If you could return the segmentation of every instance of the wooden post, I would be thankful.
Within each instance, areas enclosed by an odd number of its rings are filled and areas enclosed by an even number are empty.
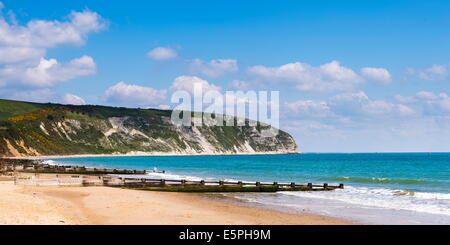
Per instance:
[[[278,182],[273,182],[274,187],[277,189],[280,188],[278,186]]]
[[[295,182],[291,182],[290,187],[295,188],[296,183]]]
[[[108,186],[109,185],[109,181],[106,179],[102,177],[101,178],[102,183],[104,186]]]
[[[312,190],[313,188],[312,183],[308,183],[308,185],[307,183],[308,189]]]
[[[327,189],[328,188],[328,184],[326,183],[324,183],[323,186],[324,189]]]

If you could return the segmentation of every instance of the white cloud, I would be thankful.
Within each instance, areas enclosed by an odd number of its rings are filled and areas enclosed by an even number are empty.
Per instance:
[[[316,67],[310,65],[305,63],[296,62],[277,67],[253,66],[248,69],[249,74],[261,79],[270,81],[293,82],[298,90],[305,91],[344,91],[353,89],[357,84],[361,83],[363,79],[352,70],[346,67],[340,65],[339,61],[332,61],[332,62]]]
[[[443,80],[447,78],[449,74],[449,65],[442,65],[436,64],[429,67],[420,69],[418,68],[407,68],[406,71],[407,75],[414,76],[419,78],[423,80]]]
[[[119,82],[105,91],[105,96],[107,101],[118,104],[137,106],[142,106],[157,105],[162,102],[165,98],[166,90],[157,90],[149,87],[145,87],[137,85],[130,85],[123,82]]]
[[[155,48],[146,54],[151,58],[157,60],[166,60],[175,58],[179,55],[177,53],[174,49],[163,47],[159,47]]]
[[[450,113],[450,98],[446,93],[442,93],[436,94],[432,92],[426,91],[419,91],[421,92],[417,92],[414,98],[417,105],[421,105],[423,108],[424,113],[427,115],[431,115],[440,116],[444,115],[448,116]]]
[[[198,85],[201,86],[203,93],[204,93],[208,91],[219,91],[222,89],[221,88],[213,84],[211,84],[207,81],[195,76],[178,76],[174,81],[170,89],[173,91],[182,90],[182,91],[186,91],[192,94],[194,93],[194,85]]]
[[[368,96],[362,91],[352,93],[346,93],[337,95],[331,98],[328,104],[333,112],[345,116],[380,116],[384,115],[395,116],[405,116],[414,115],[415,111],[411,108],[402,104],[396,104],[384,101],[378,100],[370,100]]]
[[[398,94],[394,96],[395,97],[393,98],[401,103],[412,103],[416,102],[416,98],[412,96],[406,96],[398,95]]]
[[[24,85],[28,85],[34,87],[50,87],[56,85],[57,83],[69,80],[82,76],[91,75],[96,73],[96,65],[91,56],[84,56],[83,57],[72,60],[67,63],[60,63],[55,59],[49,59],[41,58],[37,64],[33,66],[7,65],[0,69],[0,81],[6,81],[10,86],[14,87],[19,84]]]
[[[365,78],[379,82],[383,84],[387,84],[391,82],[392,78],[391,75],[387,69],[381,68],[376,68],[366,67],[361,69],[361,72]]]
[[[437,99],[439,97],[432,92],[425,91],[421,91],[416,93],[416,97],[420,99],[431,100]]]
[[[309,100],[301,100],[290,103],[285,103],[285,108],[291,116],[295,115],[296,117],[307,118],[318,118],[327,117],[332,115],[332,113],[326,102],[316,102]]]
[[[85,100],[80,97],[76,95],[70,94],[65,94],[63,97],[63,102],[67,104],[76,105],[84,105],[86,104]]]
[[[22,47],[11,47],[13,46],[1,47],[0,45],[0,65],[2,64],[15,63],[24,62],[37,61],[46,54],[46,50],[42,48]]]
[[[370,101],[370,102],[362,106],[363,111],[367,114],[372,115],[387,115],[385,114],[395,115],[406,116],[415,114],[415,111],[409,107],[401,104],[394,104],[384,101]]]
[[[84,44],[88,33],[99,31],[105,28],[107,24],[101,17],[100,15],[89,10],[85,10],[81,12],[72,11],[70,15],[67,16],[68,21],[63,22],[56,20],[51,21],[43,20],[32,20],[23,26],[8,23],[2,15],[0,18],[0,44],[5,46],[22,47],[47,48],[62,44],[74,44],[79,45]]]
[[[439,94],[427,91],[419,91],[413,96],[405,96],[397,95],[393,97],[400,101],[402,100],[406,103],[411,103],[415,106],[422,107],[424,115],[433,116],[450,116],[450,97],[445,93],[439,93]]]
[[[446,97],[448,98],[441,98],[437,100],[427,101],[425,103],[425,112],[426,114],[437,115],[444,115],[449,116],[450,114],[450,98]]]
[[[51,87],[61,82],[67,81],[82,76],[90,75],[96,73],[96,65],[92,57],[88,56],[77,58],[67,62],[59,62],[53,58],[45,58],[48,49],[53,48],[59,45],[83,45],[87,39],[88,34],[102,30],[107,26],[107,22],[97,13],[89,10],[85,10],[80,12],[72,11],[63,21],[55,20],[45,20],[35,19],[30,21],[23,25],[18,24],[12,11],[8,11],[9,21],[0,11],[0,85],[5,89],[22,89],[31,90],[35,88]]]
[[[218,59],[212,60],[209,62],[205,62],[199,59],[195,59],[191,61],[190,62],[189,67],[191,72],[197,74],[201,74],[208,77],[215,78],[220,77],[226,74],[233,73],[238,71],[238,68],[237,61],[232,59]]]

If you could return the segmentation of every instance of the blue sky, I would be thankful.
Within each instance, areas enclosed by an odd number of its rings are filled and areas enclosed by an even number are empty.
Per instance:
[[[199,80],[222,92],[231,89],[280,90],[281,127],[293,135],[304,152],[318,152],[450,151],[450,30],[450,3],[446,1],[253,1],[107,1],[67,1],[45,0],[39,1],[1,0],[0,47],[0,98],[48,102],[102,104],[118,106],[166,108],[169,104],[170,94],[181,82],[185,85]]]

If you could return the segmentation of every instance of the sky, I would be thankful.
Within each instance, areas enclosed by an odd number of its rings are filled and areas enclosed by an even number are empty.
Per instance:
[[[280,91],[280,128],[293,135],[302,152],[449,152],[450,146],[450,1],[382,1],[319,0],[311,1],[159,1],[43,0],[39,1],[11,0],[0,0],[0,98],[31,101],[76,104],[87,104],[168,109],[174,106],[170,101],[171,95],[175,90],[201,83],[208,89],[222,93],[228,90]]]

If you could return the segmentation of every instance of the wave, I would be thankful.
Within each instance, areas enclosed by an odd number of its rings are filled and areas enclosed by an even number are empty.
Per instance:
[[[378,188],[356,187],[348,186],[344,189],[331,192],[322,193],[318,192],[280,192],[284,195],[319,199],[327,199],[333,201],[340,201],[351,204],[358,205],[359,207],[363,206],[399,210],[406,210],[425,213],[444,215],[450,216],[450,193],[417,192],[409,190],[402,190],[382,188]]]
[[[359,177],[343,176],[345,177],[327,178],[326,179],[326,180],[333,181],[348,181],[362,183],[383,183],[402,184],[415,184],[426,183],[429,181],[418,179],[398,179],[388,178],[368,177]]]
[[[53,165],[62,165],[62,164],[53,160],[44,160],[43,162],[44,164]]]

